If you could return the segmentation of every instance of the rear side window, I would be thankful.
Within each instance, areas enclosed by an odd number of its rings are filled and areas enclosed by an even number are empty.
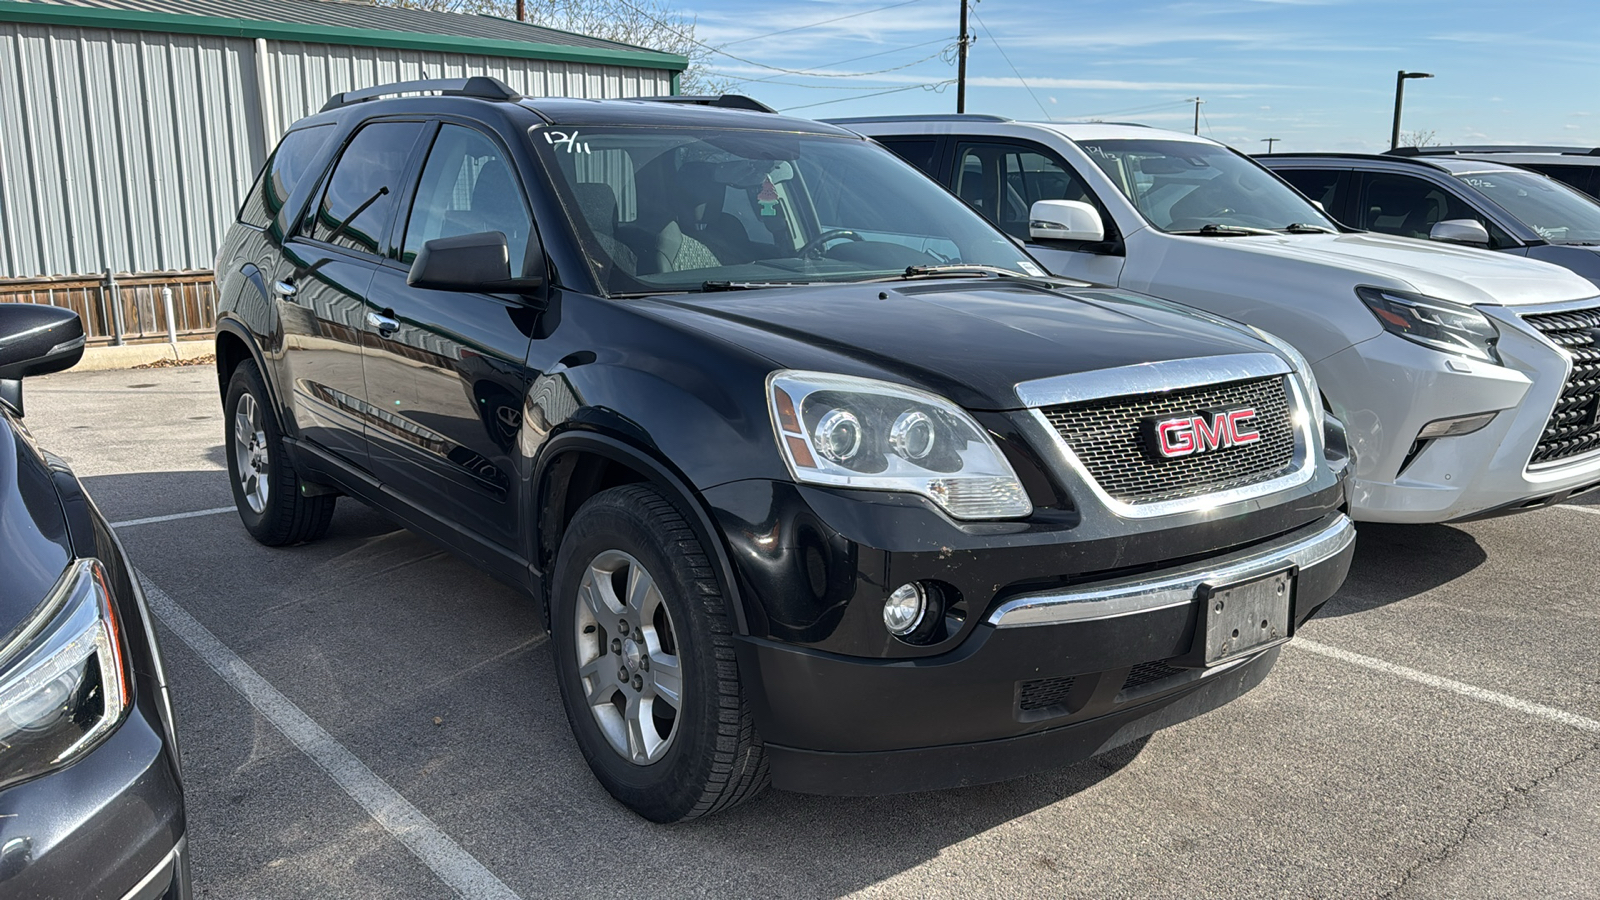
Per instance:
[[[1548,164],[1527,165],[1525,167],[1549,176],[1591,196],[1600,198],[1600,166],[1571,166]]]
[[[1320,204],[1329,215],[1335,215],[1339,212],[1337,192],[1342,172],[1336,169],[1315,169],[1283,170],[1274,171],[1310,199]]]
[[[878,142],[906,161],[932,177],[937,177],[936,166],[938,145],[936,139],[922,138],[878,138]]]
[[[292,131],[285,135],[263,168],[239,213],[238,220],[265,229],[274,221],[292,192],[318,158],[323,147],[333,130],[328,124]]]
[[[413,147],[425,126],[417,122],[379,122],[364,126],[347,145],[329,178],[309,229],[312,239],[366,253],[382,254],[381,244],[393,216],[404,173]]]
[[[531,220],[518,182],[509,163],[497,145],[476,130],[448,124],[441,127],[424,168],[406,231],[402,261],[410,263],[427,240],[488,232],[501,232],[507,240],[511,273],[521,276],[531,230]]]

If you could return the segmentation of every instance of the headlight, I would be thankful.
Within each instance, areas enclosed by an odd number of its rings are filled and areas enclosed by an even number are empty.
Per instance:
[[[779,371],[768,378],[769,398],[778,444],[797,482],[915,493],[928,498],[957,519],[992,519],[1025,516],[1032,512],[1032,504],[1014,472],[991,439],[968,414],[940,396],[881,381],[813,372]]]
[[[1488,318],[1471,307],[1414,293],[1358,286],[1356,293],[1389,332],[1430,348],[1499,364],[1501,360],[1497,351],[1498,331]]]
[[[131,681],[117,617],[100,563],[94,560],[80,560],[72,564],[34,615],[0,650],[0,788],[66,764],[93,747],[121,721],[131,701]]]
[[[1315,425],[1316,433],[1321,434],[1325,427],[1325,412],[1322,405],[1322,398],[1316,378],[1308,361],[1294,346],[1272,334],[1254,326],[1246,326],[1259,337],[1287,356],[1303,382],[1307,391],[1307,401],[1312,411],[1312,420]]]

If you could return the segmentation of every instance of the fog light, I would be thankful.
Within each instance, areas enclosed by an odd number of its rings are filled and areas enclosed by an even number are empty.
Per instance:
[[[907,583],[895,589],[889,596],[884,605],[883,617],[886,628],[893,634],[902,637],[914,631],[922,622],[927,610],[927,600],[924,590],[917,583]]]
[[[1424,426],[1418,434],[1417,440],[1426,440],[1444,437],[1466,435],[1481,429],[1490,423],[1498,413],[1496,411],[1433,421]]]

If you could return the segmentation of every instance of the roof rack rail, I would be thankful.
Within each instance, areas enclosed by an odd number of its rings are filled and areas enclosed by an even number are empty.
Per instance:
[[[1386,155],[1403,156],[1437,156],[1467,154],[1525,153],[1600,156],[1600,148],[1548,145],[1444,145],[1427,147],[1402,147],[1385,151]]]
[[[960,122],[967,121],[1008,122],[1015,121],[1009,117],[987,114],[930,114],[926,115],[897,115],[831,118],[820,120],[830,124],[842,125],[855,124],[910,122]]]
[[[722,94],[718,95],[665,95],[628,98],[642,101],[683,104],[722,108],[747,110],[768,113],[777,113],[775,109],[749,96],[737,94]]]
[[[471,97],[488,100],[513,102],[522,99],[520,94],[498,79],[487,76],[473,76],[459,79],[433,79],[394,83],[335,94],[326,102],[321,111],[326,112],[355,103],[392,95],[426,92],[437,92],[447,95]]]

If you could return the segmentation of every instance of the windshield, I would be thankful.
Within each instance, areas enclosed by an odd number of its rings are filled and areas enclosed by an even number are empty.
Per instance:
[[[1523,172],[1481,172],[1456,176],[1462,181],[1480,191],[1545,240],[1554,243],[1600,243],[1600,205],[1566,186],[1541,175]]]
[[[542,155],[602,290],[612,295],[826,281],[843,282],[905,275],[908,267],[953,265],[993,267],[1020,274],[1043,275],[1043,270],[1001,232],[893,154],[869,142],[853,138],[759,131],[614,127],[571,130],[535,128],[532,143]]]
[[[1316,208],[1260,166],[1220,145],[1186,141],[1140,139],[1136,140],[1082,140],[1077,142],[1155,228],[1171,233],[1249,233],[1253,231],[1336,230],[1334,224]]]

